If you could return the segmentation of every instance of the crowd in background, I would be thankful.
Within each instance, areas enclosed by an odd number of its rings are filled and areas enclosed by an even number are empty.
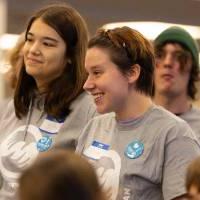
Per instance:
[[[124,199],[145,200],[182,200],[189,199],[196,200],[200,199],[200,108],[195,107],[193,103],[197,96],[199,76],[199,48],[197,43],[187,31],[179,27],[170,27],[159,34],[154,41],[150,41],[139,32],[128,27],[120,27],[106,30],[100,27],[94,36],[89,39],[87,25],[83,18],[76,9],[67,4],[59,3],[43,7],[31,16],[24,31],[21,35],[17,44],[12,50],[9,58],[11,67],[7,75],[7,81],[12,90],[11,98],[1,104],[0,129],[0,200],[62,200],[66,199],[75,200],[120,200]]]

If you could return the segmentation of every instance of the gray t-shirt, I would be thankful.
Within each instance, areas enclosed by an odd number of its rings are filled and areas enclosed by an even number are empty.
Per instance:
[[[0,122],[0,171],[1,175],[0,190],[0,199],[2,200],[15,199],[14,195],[18,186],[17,181],[21,171],[32,163],[37,156],[40,150],[44,148],[52,147],[61,143],[67,142],[73,140],[77,140],[80,134],[84,127],[90,119],[96,115],[96,108],[91,97],[87,93],[82,93],[71,105],[70,107],[72,111],[67,117],[64,122],[58,123],[54,121],[49,119],[42,109],[38,109],[37,106],[38,102],[34,103],[32,110],[28,116],[23,118],[20,121],[15,115],[13,101],[10,102],[5,110]]]
[[[117,122],[113,113],[100,116],[93,119],[88,123],[80,137],[76,151],[81,154],[87,157],[94,165],[103,188],[108,192],[112,191],[111,199],[128,200],[169,200],[179,196],[185,193],[184,181],[186,168],[189,162],[200,154],[200,147],[198,142],[196,136],[186,122],[158,106],[152,106],[144,115],[135,120],[123,122]]]
[[[200,142],[200,109],[195,107],[192,107],[190,110],[178,116],[187,122],[190,126],[192,129],[196,134]]]

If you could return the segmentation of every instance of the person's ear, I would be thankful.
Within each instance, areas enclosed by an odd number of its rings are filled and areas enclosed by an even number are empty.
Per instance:
[[[140,65],[138,64],[133,64],[135,65],[131,66],[130,70],[126,73],[127,77],[129,83],[133,83],[137,81],[140,75],[141,69]]]

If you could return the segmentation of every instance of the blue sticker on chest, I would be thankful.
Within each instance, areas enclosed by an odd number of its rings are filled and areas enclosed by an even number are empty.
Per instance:
[[[128,145],[125,150],[125,154],[128,158],[133,159],[135,159],[139,157],[143,154],[144,148],[144,146],[142,142],[137,140],[134,141],[129,144]]]
[[[52,143],[53,142],[51,137],[47,135],[43,136],[40,140],[38,140],[37,144],[37,148],[39,152],[47,151],[50,147],[51,147]]]

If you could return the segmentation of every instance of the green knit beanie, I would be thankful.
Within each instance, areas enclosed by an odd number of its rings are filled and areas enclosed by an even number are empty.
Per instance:
[[[176,42],[181,44],[189,50],[192,55],[193,58],[196,65],[197,66],[199,67],[199,50],[197,42],[195,41],[189,33],[182,28],[174,26],[167,29],[160,33],[154,41],[155,46],[159,46],[165,43],[170,42]]]

